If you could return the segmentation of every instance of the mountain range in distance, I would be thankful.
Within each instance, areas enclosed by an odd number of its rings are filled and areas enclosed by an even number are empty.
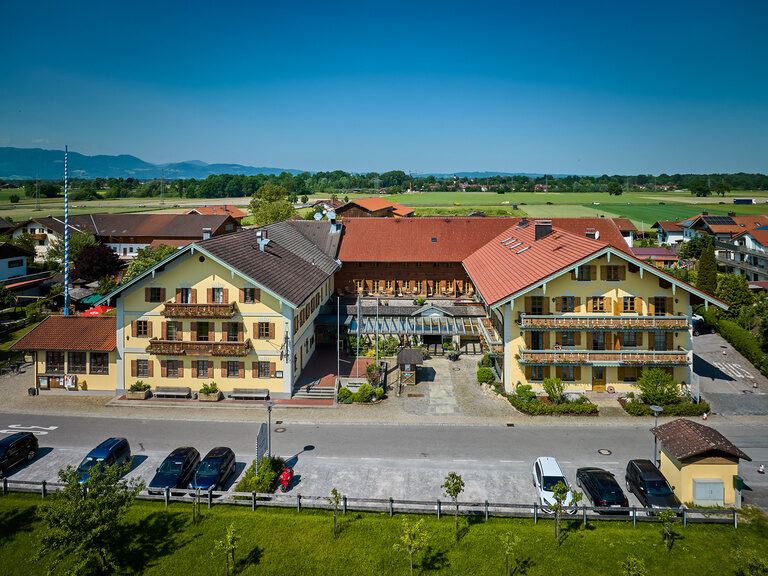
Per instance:
[[[278,174],[285,172],[296,175],[306,171],[302,170],[250,166],[238,164],[210,164],[197,160],[165,164],[153,164],[131,155],[101,155],[89,156],[70,151],[68,155],[68,171],[71,178],[133,178],[144,180],[159,178],[164,174],[166,179],[204,179],[210,175],[227,174],[240,174],[248,176],[260,174]],[[0,147],[0,178],[14,180],[31,180],[37,178],[44,180],[57,180],[63,178],[64,166],[64,150],[50,150],[35,148]],[[431,175],[437,178],[449,178],[454,177],[480,179],[495,176],[512,176],[543,177],[544,174],[483,171],[483,172],[427,173],[413,174],[422,177]],[[551,177],[562,177],[567,175],[555,174]]]

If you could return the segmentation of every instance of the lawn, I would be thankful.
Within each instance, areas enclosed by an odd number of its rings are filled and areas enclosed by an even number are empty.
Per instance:
[[[13,356],[18,356],[20,352],[10,352],[10,346],[12,345],[25,334],[30,331],[38,324],[32,323],[16,331],[0,336],[0,363],[4,362]]]
[[[399,536],[402,517],[376,513],[350,513],[340,517],[340,533],[335,539],[331,533],[331,514],[326,511],[262,508],[252,513],[248,507],[217,506],[210,510],[203,508],[201,522],[191,525],[191,507],[185,503],[174,503],[167,509],[160,503],[140,501],[135,504],[124,527],[125,549],[120,553],[125,572],[153,575],[202,574],[224,574],[224,558],[212,559],[213,541],[223,539],[228,525],[232,522],[240,539],[236,553],[237,574],[283,575],[298,574],[352,574],[357,575],[408,574],[407,556],[392,549]],[[768,522],[763,515],[748,523],[742,522],[737,530],[730,525],[674,525],[677,538],[671,551],[665,550],[658,523],[640,523],[634,529],[630,522],[591,522],[586,530],[577,519],[566,521],[567,535],[560,547],[555,546],[552,521],[547,519],[534,526],[532,519],[461,519],[461,541],[455,543],[453,518],[448,515],[439,520],[430,515],[423,521],[430,538],[430,549],[416,557],[416,574],[504,574],[504,554],[499,539],[506,533],[520,538],[513,557],[525,562],[526,575],[619,574],[619,563],[631,553],[645,562],[650,574],[693,574],[697,576],[735,574],[735,560],[743,549],[760,550],[768,537]],[[47,564],[32,558],[42,528],[34,514],[39,496],[14,494],[0,497],[0,559],[6,576],[45,574]]]

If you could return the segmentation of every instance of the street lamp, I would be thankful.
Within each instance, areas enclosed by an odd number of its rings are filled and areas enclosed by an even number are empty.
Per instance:
[[[271,411],[276,402],[270,400],[265,402],[264,405],[268,411],[268,438],[267,455],[271,460]]]
[[[657,428],[658,416],[659,413],[663,412],[663,407],[656,405],[651,405],[650,407],[654,414],[654,428]],[[652,460],[657,467],[661,464],[657,459],[657,442],[658,440],[656,434],[654,434],[653,456]]]

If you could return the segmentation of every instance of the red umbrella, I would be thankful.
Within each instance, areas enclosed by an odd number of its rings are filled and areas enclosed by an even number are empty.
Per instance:
[[[82,313],[81,316],[97,316],[110,311],[115,310],[115,308],[101,305],[90,309]]]

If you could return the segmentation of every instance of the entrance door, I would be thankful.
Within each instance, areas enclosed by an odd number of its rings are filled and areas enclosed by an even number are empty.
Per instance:
[[[593,366],[592,371],[592,391],[606,391],[605,372],[605,367],[601,366]]]

